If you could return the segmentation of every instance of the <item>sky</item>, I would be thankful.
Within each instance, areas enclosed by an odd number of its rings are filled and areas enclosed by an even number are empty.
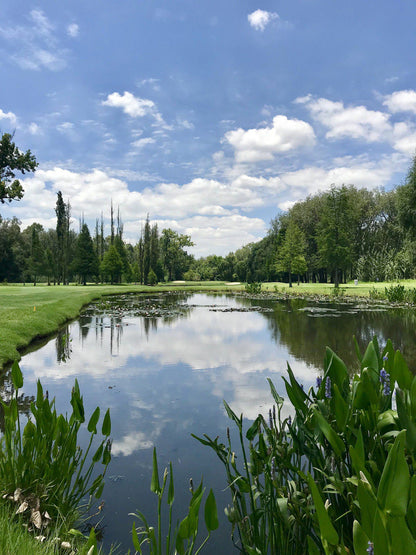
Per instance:
[[[24,199],[0,206],[2,218],[18,217],[24,228],[35,221],[54,229],[57,191],[71,204],[73,227],[78,232],[80,218],[84,218],[93,234],[96,220],[103,215],[108,234],[111,201],[123,220],[124,239],[134,244],[138,241],[147,213],[151,222],[191,236],[195,246],[188,250],[196,256],[224,255],[265,236],[273,218],[308,196],[327,189],[333,184],[388,190],[403,183],[416,151],[416,2],[405,0],[351,0],[347,3],[334,0],[90,0],[46,1],[2,0],[0,7],[0,133],[10,132],[21,150],[31,149],[39,164],[36,173],[23,176]]]

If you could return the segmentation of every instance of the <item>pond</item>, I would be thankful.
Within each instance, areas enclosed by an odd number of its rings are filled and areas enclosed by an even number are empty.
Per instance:
[[[237,414],[243,413],[249,421],[260,412],[267,414],[272,402],[266,377],[271,377],[279,394],[285,397],[284,383],[287,361],[306,390],[314,384],[321,370],[326,346],[330,346],[353,370],[356,366],[354,334],[362,350],[375,335],[382,346],[389,337],[402,352],[412,369],[416,358],[416,320],[414,311],[353,302],[338,305],[306,300],[274,300],[241,296],[177,293],[146,296],[128,295],[106,298],[87,307],[78,320],[64,327],[55,337],[22,358],[21,365],[25,381],[23,390],[27,407],[35,391],[38,378],[56,401],[57,410],[70,413],[70,391],[77,377],[88,417],[98,404],[103,410],[110,408],[112,420],[112,456],[103,496],[105,503],[101,523],[104,545],[119,544],[119,553],[126,553],[132,545],[130,536],[133,518],[128,514],[140,509],[155,523],[155,497],[150,492],[152,448],[157,447],[160,473],[172,460],[175,475],[176,517],[182,517],[189,500],[189,477],[197,484],[203,475],[204,484],[214,489],[220,515],[230,501],[221,465],[213,453],[191,437],[191,433],[224,439],[228,421],[222,403],[224,398]],[[207,553],[226,555],[235,551],[229,538],[229,526],[223,516],[220,528],[214,535]],[[4,397],[11,386],[7,372],[0,387]]]

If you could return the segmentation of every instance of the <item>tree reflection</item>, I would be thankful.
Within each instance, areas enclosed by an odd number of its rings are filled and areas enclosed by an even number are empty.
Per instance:
[[[382,348],[388,339],[392,340],[394,348],[400,350],[411,368],[415,366],[416,356],[416,314],[411,310],[395,308],[380,308],[363,305],[341,305],[314,303],[303,300],[289,300],[273,302],[274,313],[263,313],[274,341],[285,345],[292,356],[316,367],[322,367],[326,345],[336,352],[352,370],[357,369],[358,364],[353,337],[355,336],[362,353],[373,338],[376,336]]]

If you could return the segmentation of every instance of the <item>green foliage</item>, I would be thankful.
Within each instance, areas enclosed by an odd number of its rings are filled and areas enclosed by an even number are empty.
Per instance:
[[[191,480],[191,497],[187,515],[173,528],[174,483],[172,465],[169,465],[169,472],[166,467],[160,483],[156,449],[153,449],[153,469],[150,489],[158,498],[157,512],[158,516],[157,529],[149,525],[145,516],[142,512],[138,511],[131,515],[138,518],[143,525],[139,530],[133,522],[132,539],[135,550],[141,554],[143,545],[147,544],[151,555],[162,555],[162,551],[168,555],[197,555],[208,541],[212,532],[218,528],[218,522],[217,509],[214,495],[211,489],[206,499],[204,510],[204,517],[207,534],[206,538],[200,543],[198,548],[196,544],[199,525],[199,512],[205,489],[202,482],[195,491]],[[162,541],[162,501],[167,490],[165,501],[168,506],[168,527],[166,535]]]
[[[104,476],[111,457],[111,423],[108,410],[103,420],[102,431],[103,437],[91,458],[90,453],[97,431],[96,427],[100,416],[99,407],[95,410],[88,423],[90,439],[87,449],[83,452],[78,445],[78,433],[85,420],[83,400],[76,380],[71,395],[72,414],[68,417],[56,412],[54,400],[50,401],[38,380],[36,401],[32,403],[29,419],[25,426],[21,428],[21,419],[18,413],[18,400],[19,390],[23,385],[23,376],[16,361],[12,367],[11,376],[16,395],[9,403],[1,402],[4,413],[4,432],[0,440],[0,488],[11,500],[18,504],[18,512],[27,515],[32,528],[44,529],[51,519],[56,524],[61,522],[62,518],[72,521],[77,517],[81,501],[86,496],[100,498],[104,485]],[[99,475],[93,474],[95,464],[101,461],[103,468]]]
[[[157,277],[155,273],[151,267],[147,278],[147,284],[152,286],[157,284]]]
[[[250,283],[246,283],[245,287],[245,291],[250,294],[258,294],[261,292],[262,284],[259,282],[252,282]]]
[[[389,302],[396,302],[401,303],[404,301],[405,297],[405,288],[403,285],[399,284],[394,285],[392,284],[389,288],[385,287],[385,293],[386,297]]]
[[[308,392],[304,391],[288,365],[288,377],[284,379],[292,416],[283,418],[283,402],[270,379],[269,383],[275,404],[269,412],[268,421],[261,414],[247,430],[243,430],[243,416],[238,417],[225,402],[225,410],[237,429],[240,443],[237,448],[232,444],[229,430],[225,444],[206,435],[195,438],[213,450],[224,465],[232,504],[226,513],[232,525],[234,541],[238,536],[243,553],[283,553],[288,554],[311,553],[340,554],[355,553],[365,555],[370,545],[374,545],[374,552],[398,555],[416,552],[416,381],[399,352],[395,352],[389,340],[382,352],[375,338],[363,354],[357,350],[361,371],[351,376],[343,361],[327,347],[322,377]],[[393,391],[396,387],[397,409],[392,402]]]
[[[13,136],[8,133],[4,133],[0,140],[0,202],[3,203],[22,198],[24,191],[18,179],[15,179],[16,171],[20,172],[24,174],[27,172],[34,172],[38,164],[34,156],[29,149],[26,153],[22,153],[12,140]]]

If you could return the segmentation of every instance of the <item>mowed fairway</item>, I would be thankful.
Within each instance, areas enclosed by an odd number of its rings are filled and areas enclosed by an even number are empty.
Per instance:
[[[20,359],[20,351],[29,345],[34,339],[53,333],[66,321],[77,317],[82,307],[92,301],[106,295],[128,293],[152,293],[172,290],[232,292],[244,291],[244,284],[218,282],[186,282],[179,284],[166,284],[154,287],[138,285],[89,285],[85,287],[72,285],[67,286],[25,285],[9,285],[0,287],[0,368],[7,362]],[[278,297],[283,294],[320,296],[325,295],[331,296],[334,289],[333,284],[295,284],[290,289],[287,283],[262,283],[262,292],[274,294]],[[381,292],[392,283],[365,283],[356,285],[349,283],[340,287],[344,295],[368,297],[370,291],[375,288]],[[416,280],[408,280],[400,282],[408,288],[416,288]]]

